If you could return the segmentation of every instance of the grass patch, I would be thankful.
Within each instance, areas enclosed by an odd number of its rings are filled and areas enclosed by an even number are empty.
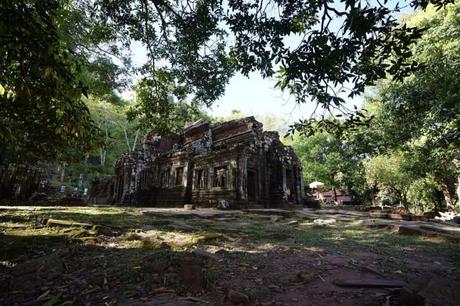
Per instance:
[[[460,245],[438,238],[418,236],[406,236],[377,229],[370,230],[370,229],[358,226],[340,230],[330,227],[316,227],[308,229],[296,229],[292,230],[292,235],[296,242],[312,247],[329,248],[335,250],[349,250],[353,251],[364,250],[382,255],[395,256],[409,256],[407,255],[418,253],[430,256],[447,256],[450,261],[456,265],[460,264]]]
[[[175,250],[182,250],[202,244],[224,244],[229,241],[235,246],[242,245],[293,243],[302,247],[328,249],[335,251],[367,251],[386,256],[408,256],[418,253],[431,256],[445,256],[456,265],[460,265],[460,245],[439,238],[415,236],[405,236],[379,229],[369,229],[361,226],[359,222],[339,222],[329,225],[318,226],[312,223],[303,223],[291,225],[272,221],[267,218],[251,218],[251,216],[242,216],[229,222],[192,218],[183,218],[180,222],[169,216],[161,217],[142,213],[132,208],[110,207],[29,207],[22,209],[5,209],[0,211],[0,250],[2,260],[9,260],[21,255],[34,254],[71,243],[83,243],[82,238],[100,237],[104,228],[79,234],[80,228],[69,226],[47,227],[45,220],[56,219],[79,223],[85,223],[117,229],[117,233],[121,235],[116,247],[139,249],[155,249],[166,244]],[[135,229],[143,229],[142,233],[134,234]]]

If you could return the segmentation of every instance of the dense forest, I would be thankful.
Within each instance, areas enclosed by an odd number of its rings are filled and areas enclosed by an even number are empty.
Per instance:
[[[0,163],[5,166],[11,163],[39,165],[54,177],[54,188],[65,183],[70,188],[82,180],[86,188],[98,177],[111,175],[114,161],[126,152],[132,152],[141,145],[144,134],[151,129],[162,135],[179,131],[199,118],[214,122],[245,116],[236,110],[227,119],[210,116],[205,109],[221,96],[230,77],[236,73],[260,72],[262,76],[278,78],[277,87],[295,97],[296,103],[306,103],[308,95],[317,106],[315,112],[296,123],[271,115],[255,115],[269,129],[274,129],[285,135],[284,142],[293,146],[303,163],[305,183],[319,179],[328,188],[339,188],[352,194],[360,204],[382,203],[392,205],[400,204],[414,212],[453,209],[459,205],[459,107],[460,3],[411,2],[417,9],[414,13],[395,14],[406,8],[390,3],[361,6],[360,1],[343,1],[345,6],[331,2],[305,4],[301,1],[273,2],[282,9],[277,17],[268,5],[239,1],[223,4],[217,1],[181,2],[171,6],[165,1],[20,1],[8,0],[1,3],[1,85]],[[138,41],[146,48],[147,62],[140,66],[132,63],[132,47]],[[282,42],[285,37],[304,35],[296,49]],[[350,98],[364,94],[364,105],[351,107]],[[122,93],[132,90],[133,99],[123,99]],[[338,31],[333,18],[341,18],[342,25]],[[309,19],[313,13],[322,18]]]
[[[369,125],[352,129],[340,134],[331,134],[326,131],[316,132],[312,135],[295,134],[293,144],[301,158],[305,169],[304,177],[307,182],[317,179],[331,187],[339,187],[350,191],[364,202],[377,198],[387,205],[401,204],[406,208],[418,213],[434,210],[459,209],[460,183],[459,171],[460,109],[459,96],[460,30],[460,7],[457,2],[446,10],[439,11],[431,7],[425,11],[402,17],[402,22],[425,29],[423,35],[412,47],[413,60],[423,63],[423,67],[400,82],[389,79],[382,80],[373,88],[368,90],[362,109],[365,117],[371,119]]]

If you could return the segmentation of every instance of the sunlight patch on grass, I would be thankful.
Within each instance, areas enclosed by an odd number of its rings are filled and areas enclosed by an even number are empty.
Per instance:
[[[4,222],[0,223],[0,228],[13,229],[24,229],[29,227],[30,225],[31,224],[23,223],[7,222]]]
[[[313,252],[318,253],[324,252],[325,250],[324,248],[316,247],[303,247],[303,250],[309,251]]]
[[[18,230],[10,230],[5,232],[6,235],[11,236],[20,236],[24,237],[31,236],[48,236],[52,237],[67,236],[67,234],[61,230],[57,229],[49,228],[43,227],[45,228],[30,228]]]
[[[162,244],[168,246],[174,250],[180,250],[192,247],[193,246],[204,243],[209,243],[216,240],[221,241],[227,239],[223,234],[212,232],[185,233],[173,231],[152,230],[145,232],[135,233],[131,232],[125,235],[120,242],[120,246],[124,248],[127,247],[137,248],[141,247],[148,248],[155,248],[161,246]]]

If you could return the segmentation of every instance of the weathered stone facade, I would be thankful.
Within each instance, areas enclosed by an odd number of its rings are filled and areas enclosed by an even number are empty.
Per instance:
[[[92,196],[93,201],[101,201],[129,205],[175,207],[190,203],[204,207],[214,207],[225,202],[231,207],[245,207],[253,205],[263,205],[263,207],[279,207],[291,204],[302,204],[304,197],[303,184],[300,163],[292,148],[281,143],[277,132],[263,131],[262,124],[251,117],[221,123],[211,124],[204,121],[198,121],[180,133],[167,137],[160,137],[153,133],[146,134],[143,148],[133,153],[124,155],[115,163],[115,175],[111,182],[101,187],[108,196],[98,195],[96,190]]]
[[[32,195],[40,189],[40,183],[42,180],[42,175],[40,168],[27,165],[16,164],[12,164],[2,167],[0,164],[0,200],[9,199],[24,201],[28,200]]]

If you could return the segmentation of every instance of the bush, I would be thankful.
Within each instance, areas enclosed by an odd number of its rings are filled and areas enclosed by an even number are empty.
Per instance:
[[[388,186],[383,186],[379,191],[377,195],[377,198],[383,206],[394,206],[398,205],[401,201],[401,199],[400,195],[395,189]]]
[[[420,214],[428,211],[439,210],[441,202],[440,204],[437,194],[441,191],[441,187],[435,180],[433,176],[427,176],[427,177],[420,179],[414,181],[409,187],[407,197],[408,201],[410,204],[410,209],[412,213]]]

